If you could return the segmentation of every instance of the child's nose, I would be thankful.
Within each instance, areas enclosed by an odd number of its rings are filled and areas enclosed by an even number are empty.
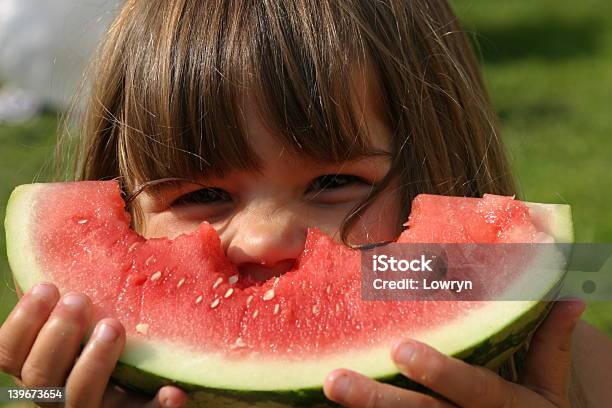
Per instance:
[[[273,215],[256,212],[235,219],[236,224],[229,229],[226,237],[220,236],[224,242],[228,259],[237,266],[242,273],[251,275],[258,280],[267,279],[271,276],[278,276],[290,269],[296,259],[301,253],[304,246],[306,234],[306,226],[302,224],[292,212],[283,210],[274,211]]]

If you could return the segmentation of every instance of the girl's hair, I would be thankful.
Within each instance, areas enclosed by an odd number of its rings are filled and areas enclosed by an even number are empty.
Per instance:
[[[138,183],[169,177],[221,176],[230,169],[258,170],[261,165],[251,146],[241,115],[241,102],[247,90],[253,90],[264,117],[281,145],[293,152],[322,162],[339,162],[373,153],[351,104],[355,92],[348,85],[356,68],[372,72],[382,99],[382,107],[392,133],[392,168],[387,178],[343,221],[342,240],[353,222],[393,177],[398,177],[404,208],[397,220],[405,220],[412,197],[422,192],[475,197],[487,193],[511,195],[516,193],[499,137],[496,121],[470,44],[447,2],[439,0],[291,0],[170,0],[166,1],[128,0],[109,30],[92,67],[92,83],[75,168],[77,179],[120,179],[127,194],[135,190]]]

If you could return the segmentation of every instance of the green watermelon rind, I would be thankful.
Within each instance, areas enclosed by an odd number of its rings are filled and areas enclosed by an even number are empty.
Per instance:
[[[315,404],[331,404],[324,396],[320,387],[311,388],[307,387],[291,390],[241,390],[218,388],[209,388],[191,383],[171,380],[144,369],[140,369],[119,361],[113,376],[119,383],[153,394],[163,384],[174,384],[191,392],[194,406],[236,406],[241,401],[247,403],[256,403],[261,406],[279,406],[285,404],[296,406],[315,406]],[[5,224],[7,235],[7,250],[12,270],[22,273],[15,276],[21,288],[26,291],[36,283],[42,280],[43,276],[36,264],[27,254],[31,253],[28,232],[34,220],[32,216],[37,196],[44,185],[19,186],[12,194],[7,206]],[[461,349],[450,354],[473,364],[483,365],[494,368],[498,366],[523,344],[535,330],[544,317],[551,304],[547,302],[530,302],[531,304],[503,327],[496,327],[496,334],[486,339],[476,341],[474,345]],[[533,212],[543,214],[542,219],[544,224],[554,237],[556,242],[573,242],[573,231],[569,206],[527,203]],[[377,377],[382,381],[407,387],[414,388],[414,384],[398,373]]]
[[[233,390],[203,387],[199,385],[166,379],[157,375],[120,362],[113,373],[113,377],[119,384],[138,391],[143,391],[152,395],[161,387],[165,385],[174,385],[189,392],[190,398],[190,406],[196,407],[237,406],[242,403],[246,406],[302,406],[306,407],[323,406],[336,406],[333,402],[326,399],[321,388],[307,388],[295,390],[269,391]],[[475,365],[485,366],[494,369],[498,367],[527,342],[545,317],[552,306],[552,302],[538,302],[532,308],[512,322],[495,336],[484,340],[465,350],[452,356]],[[431,393],[429,390],[400,374],[377,378],[376,380],[405,388]]]

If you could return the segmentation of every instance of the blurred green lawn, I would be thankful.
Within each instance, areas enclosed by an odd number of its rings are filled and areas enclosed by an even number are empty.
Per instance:
[[[612,113],[610,109],[612,97],[612,5],[607,0],[565,1],[551,0],[506,2],[485,0],[454,0],[453,6],[467,29],[472,32],[484,65],[485,76],[493,101],[502,121],[503,133],[524,197],[530,201],[570,203],[573,208],[577,242],[612,242]],[[15,185],[48,179],[43,165],[50,162],[58,119],[47,113],[35,121],[19,126],[0,126],[0,219],[4,220],[4,209],[10,192]],[[0,235],[0,269],[3,273],[0,294],[0,321],[3,321],[16,301],[7,267],[3,228]],[[612,335],[612,303],[590,303],[585,318]]]

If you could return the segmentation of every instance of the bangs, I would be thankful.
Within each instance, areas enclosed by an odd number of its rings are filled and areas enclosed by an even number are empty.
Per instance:
[[[244,107],[249,97],[256,103],[260,118],[281,146],[294,154],[320,162],[339,162],[375,153],[367,137],[367,126],[355,104],[355,86],[371,86],[365,82],[354,85],[355,79],[373,77],[365,71],[367,66],[361,33],[353,22],[333,2],[317,1],[317,13],[305,12],[313,7],[298,1],[232,1],[219,3],[184,0],[168,2],[133,2],[140,10],[126,8],[129,38],[124,61],[125,80],[118,139],[119,165],[123,179],[145,181],[171,177],[222,176],[229,170],[257,171],[262,166],[252,147],[258,137],[246,128]]]

